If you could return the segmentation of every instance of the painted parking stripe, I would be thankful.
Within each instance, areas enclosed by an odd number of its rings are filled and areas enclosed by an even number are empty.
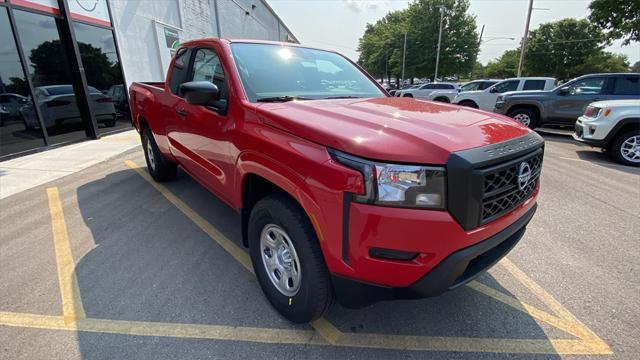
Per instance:
[[[86,315],[83,307],[78,284],[75,272],[75,264],[72,253],[62,206],[60,201],[58,188],[53,187],[47,189],[52,228],[59,285],[60,289],[65,323],[70,324],[78,320],[84,319]]]
[[[500,263],[509,273],[547,306],[553,314],[534,307],[504,293],[477,282],[470,283],[469,287],[515,309],[528,314],[535,319],[560,329],[576,337],[575,339],[512,339],[421,336],[342,332],[326,319],[322,318],[311,324],[315,330],[281,329],[136,321],[85,318],[73,266],[73,259],[57,189],[48,190],[61,291],[63,299],[64,316],[58,316],[5,312],[0,312],[0,325],[18,327],[131,335],[222,340],[282,344],[330,345],[352,347],[403,350],[496,353],[600,355],[613,354],[609,347],[556,300],[510,261],[503,259]],[[218,230],[165,187],[155,182],[133,162],[126,163],[152,185],[184,214],[227,251],[246,268],[251,272],[251,262],[246,252],[222,234]]]

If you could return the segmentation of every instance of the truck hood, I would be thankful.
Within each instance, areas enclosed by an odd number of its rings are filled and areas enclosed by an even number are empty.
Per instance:
[[[355,155],[376,160],[425,164],[444,164],[450,153],[500,142],[528,134],[530,130],[507,117],[478,110],[441,103],[430,102],[406,98],[387,97],[383,98],[292,101],[284,103],[270,103],[260,104],[256,110],[259,118],[265,123],[317,143]]]

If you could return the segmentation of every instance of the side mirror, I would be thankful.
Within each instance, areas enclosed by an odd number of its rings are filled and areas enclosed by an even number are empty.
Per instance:
[[[192,81],[181,84],[180,89],[181,94],[183,95],[187,103],[195,105],[206,105],[213,101],[219,100],[220,94],[218,87],[214,84],[208,81]]]
[[[565,87],[560,88],[559,93],[559,95],[568,95],[570,92],[570,87],[567,86]]]
[[[489,92],[492,93],[498,93],[498,90],[494,87],[492,88],[491,88]]]

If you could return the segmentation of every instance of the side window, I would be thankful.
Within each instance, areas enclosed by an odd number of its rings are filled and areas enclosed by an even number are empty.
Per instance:
[[[224,71],[219,58],[215,52],[210,49],[202,48],[197,50],[196,51],[194,57],[190,79],[193,81],[207,81],[211,82],[217,86],[220,92],[220,102],[226,102],[228,95]]]
[[[423,85],[420,89],[434,89],[434,85],[432,84],[425,84],[427,85]]]
[[[627,76],[623,77],[615,77],[615,83],[613,91],[613,95],[640,95],[640,77],[636,76]]]
[[[545,80],[526,80],[523,87],[523,90],[543,90],[545,86]]]
[[[588,78],[580,80],[570,85],[569,90],[569,95],[597,95],[602,93],[602,90],[606,82],[606,78],[597,77],[595,78]]]
[[[183,48],[178,50],[176,54],[176,59],[173,66],[171,74],[170,84],[170,88],[173,94],[179,95],[179,89],[180,85],[186,81],[186,77],[188,69],[188,54],[189,52],[187,48]]]
[[[498,93],[502,93],[510,91],[516,91],[518,87],[519,81],[520,80],[510,80],[508,81],[502,82],[496,85],[493,92]]]

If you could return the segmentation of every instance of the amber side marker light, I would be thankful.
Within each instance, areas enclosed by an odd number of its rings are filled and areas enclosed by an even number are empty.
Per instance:
[[[610,114],[612,110],[611,108],[608,108],[604,110],[604,116],[606,117]]]

